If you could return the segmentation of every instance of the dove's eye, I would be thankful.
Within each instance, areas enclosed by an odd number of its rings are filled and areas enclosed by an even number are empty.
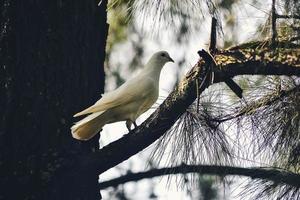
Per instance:
[[[166,57],[166,54],[164,53],[161,54],[162,57]]]

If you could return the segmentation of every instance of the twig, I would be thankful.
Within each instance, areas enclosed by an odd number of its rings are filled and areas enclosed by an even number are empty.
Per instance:
[[[257,100],[251,104],[241,109],[238,113],[230,115],[227,116],[221,119],[211,119],[219,123],[221,123],[240,117],[246,115],[251,111],[255,110],[264,106],[268,106],[284,97],[288,96],[299,90],[300,86],[297,86],[289,90],[284,90],[280,91],[280,93],[275,96],[269,96],[266,100],[266,97],[262,97],[262,98]]]
[[[290,40],[290,42],[296,41],[300,40],[300,36],[295,36],[297,37],[292,37]]]
[[[212,70],[210,69],[215,69],[214,71],[219,74],[217,75],[223,78],[221,78],[230,89],[240,98],[244,97],[242,95],[243,91],[239,86],[239,85],[234,82],[228,75],[226,72],[219,70],[217,70],[216,62],[215,61],[212,55],[211,55],[207,52],[203,50],[202,51],[198,51],[198,53],[205,61],[205,63],[210,67],[207,69]],[[211,73],[212,76],[215,73]]]
[[[217,38],[216,29],[217,21],[215,17],[212,17],[211,28],[210,43],[209,50],[211,55],[214,55],[216,52]]]
[[[198,114],[199,112],[199,107],[200,101],[199,86],[199,82],[197,78],[196,80],[196,86],[197,100],[197,107],[196,110]]]
[[[271,22],[272,31],[271,44],[272,47],[275,47],[276,43],[277,34],[276,25],[276,19],[277,17],[275,5],[275,0],[272,0],[272,7]]]
[[[214,78],[214,67],[215,67],[213,59],[213,55],[215,54],[216,50],[216,25],[217,21],[215,17],[212,17],[211,28],[210,44],[209,49],[211,55],[209,57],[207,52],[203,50],[198,52],[199,56],[204,58],[205,61],[208,67],[208,71],[206,76],[201,85],[205,83],[206,82],[208,82],[208,86],[211,84],[213,84]],[[199,103],[200,105],[199,97],[200,95],[198,89],[199,85],[199,81],[197,80],[196,79],[197,95],[197,113],[199,113]],[[211,57],[211,59],[207,58],[210,57]],[[208,81],[207,79],[208,77]]]
[[[152,178],[154,177],[175,174],[198,173],[202,175],[216,175],[224,177],[230,175],[244,176],[249,177],[253,179],[261,179],[274,182],[276,184],[282,183],[290,185],[300,189],[300,175],[293,173],[274,169],[254,168],[246,168],[226,166],[208,165],[188,165],[184,164],[179,166],[157,169],[152,169],[148,171],[136,173],[131,173],[117,178],[102,182],[99,185],[101,190],[102,189],[113,186],[114,187],[132,181],[138,181],[147,178]]]
[[[300,26],[293,26],[292,24],[291,28],[295,31],[300,31]]]

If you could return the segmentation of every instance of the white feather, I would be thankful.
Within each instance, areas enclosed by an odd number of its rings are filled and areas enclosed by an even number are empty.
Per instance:
[[[164,66],[166,62],[173,61],[170,57],[168,53],[164,51],[160,51],[153,55],[140,73],[135,77],[125,82],[125,83],[115,90],[104,94],[101,99],[96,102],[95,104],[84,110],[74,115],[74,117],[82,115],[91,114],[81,120],[71,127],[72,136],[77,139],[82,140],[88,140],[100,131],[105,124],[125,120],[130,122],[134,122],[138,116],[145,112],[154,104],[158,97],[159,78],[162,67]]]

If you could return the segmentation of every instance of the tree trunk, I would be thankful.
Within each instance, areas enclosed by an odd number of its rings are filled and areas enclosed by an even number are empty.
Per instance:
[[[90,142],[81,143],[71,138],[70,129],[74,119],[72,117],[74,113],[95,102],[100,96],[104,89],[104,69],[105,49],[108,27],[106,21],[107,17],[106,8],[107,4],[106,0],[98,7],[96,1],[62,0],[34,1],[17,1],[5,0],[1,6],[1,26],[0,45],[1,67],[0,71],[1,85],[1,102],[0,163],[1,178],[0,183],[0,199],[53,199],[55,193],[55,198],[68,197],[64,199],[99,199],[99,193],[97,188],[98,176],[88,177],[89,187],[85,186],[81,188],[85,195],[77,197],[73,187],[64,187],[64,191],[60,190],[55,182],[62,173],[60,166],[64,163],[70,164],[80,155],[92,152],[98,148],[98,137],[93,138]],[[67,186],[70,180],[64,180]]]

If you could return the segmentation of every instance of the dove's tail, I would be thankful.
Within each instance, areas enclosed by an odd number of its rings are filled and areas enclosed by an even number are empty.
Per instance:
[[[100,112],[97,112],[89,115],[81,120],[77,122],[71,127],[71,131],[73,138],[80,140],[88,140],[97,134],[102,128],[106,123],[104,119],[103,112],[104,111]]]

